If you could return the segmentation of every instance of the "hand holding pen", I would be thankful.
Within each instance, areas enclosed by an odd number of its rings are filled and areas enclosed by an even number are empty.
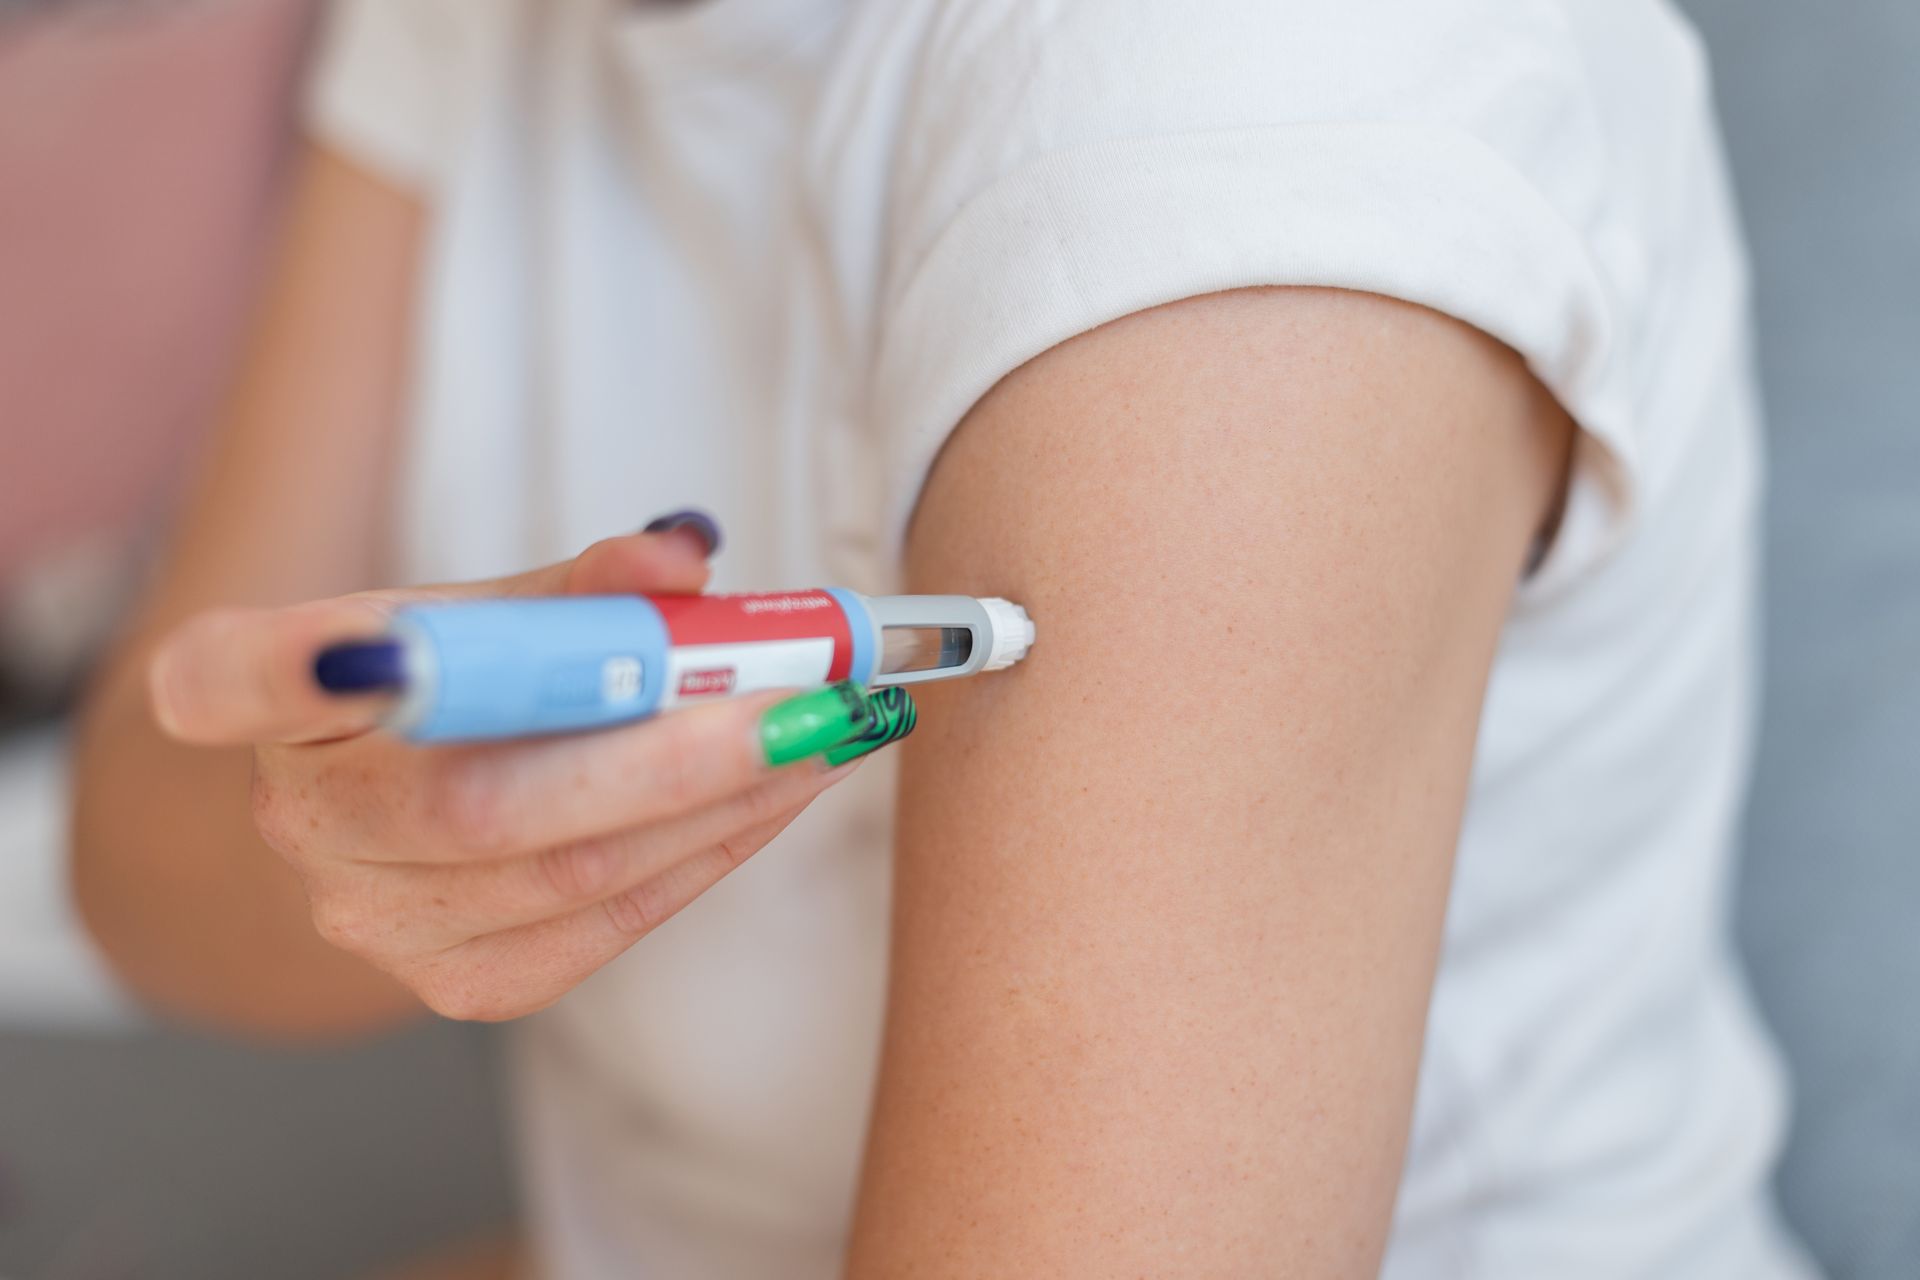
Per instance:
[[[513,578],[459,586],[369,593],[271,610],[229,610],[200,616],[171,636],[155,658],[149,679],[155,715],[169,734],[190,743],[255,747],[254,814],[263,837],[302,876],[320,935],[396,977],[434,1010],[451,1017],[497,1020],[533,1012],[555,1000],[690,902],[778,834],[813,799],[855,769],[859,757],[911,731],[914,710],[904,688],[867,691],[846,681],[795,695],[789,690],[687,705],[673,714],[581,735],[422,748],[375,729],[390,717],[397,695],[377,663],[335,662],[316,679],[315,655],[349,642],[385,636],[394,613],[410,605],[473,599],[700,592],[718,536],[710,520],[690,514],[655,522],[647,532],[598,543],[574,559]]]

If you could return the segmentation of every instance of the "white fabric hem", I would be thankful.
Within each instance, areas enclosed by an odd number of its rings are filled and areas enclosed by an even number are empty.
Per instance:
[[[1428,307],[1467,322],[1514,347],[1585,430],[1568,520],[1537,582],[1566,577],[1613,546],[1630,515],[1636,445],[1611,370],[1608,294],[1578,230],[1500,154],[1463,131],[1393,122],[1275,126],[1103,143],[1056,152],[1000,180],[965,205],[891,299],[875,379],[874,408],[900,441],[888,463],[888,532],[900,545],[930,465],[952,429],[1001,377],[1057,344],[1122,316],[1189,297],[1250,286],[1318,286],[1376,293]]]

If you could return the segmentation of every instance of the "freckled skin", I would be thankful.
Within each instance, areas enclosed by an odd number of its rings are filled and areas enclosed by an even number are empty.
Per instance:
[[[1129,318],[1055,348],[1003,381],[961,425],[929,479],[910,538],[912,588],[1003,595],[1029,607],[1039,631],[1030,659],[1003,675],[929,688],[903,763],[888,1031],[849,1270],[852,1277],[1362,1277],[1376,1272],[1397,1181],[1446,891],[1487,667],[1522,560],[1564,468],[1572,428],[1509,351],[1433,313],[1365,295],[1257,289],[1199,299]]]

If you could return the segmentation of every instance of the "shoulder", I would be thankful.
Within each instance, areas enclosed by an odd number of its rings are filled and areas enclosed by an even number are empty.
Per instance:
[[[920,93],[923,104],[966,112],[977,130],[1020,142],[1062,145],[1094,137],[1347,119],[1416,119],[1518,135],[1508,122],[1544,108],[1565,112],[1586,87],[1579,33],[1556,3],[1518,5],[1494,0],[1208,0],[1196,4],[1115,6],[1094,0],[1033,4],[1012,0],[937,0],[928,21]]]
[[[889,198],[890,241],[884,301],[890,323],[879,369],[879,399],[897,422],[926,417],[929,434],[942,434],[993,381],[1023,360],[1097,324],[1182,298],[1250,285],[1319,286],[1383,294],[1459,318],[1517,349],[1570,401],[1606,327],[1607,300],[1592,261],[1605,167],[1577,47],[1555,4],[1516,5],[1493,0],[1209,0],[1195,5],[1111,5],[1092,0],[930,0],[923,8],[918,74],[906,95]],[[953,352],[966,352],[969,366],[955,374]]]
[[[1631,506],[1637,422],[1634,344],[1647,340],[1661,291],[1696,288],[1677,275],[1650,276],[1668,241],[1732,243],[1726,218],[1665,218],[1647,195],[1688,156],[1711,155],[1711,115],[1688,89],[1700,70],[1677,19],[1654,0],[1403,0],[1206,0],[1190,5],[1112,5],[1093,0],[926,0],[917,12],[916,73],[904,93],[889,187],[878,398],[892,422],[921,425],[901,469],[909,478],[925,451],[992,382],[1026,359],[1100,323],[1185,297],[1252,285],[1322,286],[1385,295],[1458,318],[1519,352],[1593,441],[1577,483],[1613,531]]]
[[[314,66],[307,88],[305,122],[310,134],[384,176],[416,190],[432,188],[444,170],[445,155],[459,131],[460,113],[485,98],[489,80],[505,83],[525,44],[517,38],[532,11],[527,0],[341,0],[327,7],[320,26]]]
[[[1355,167],[1381,163],[1370,143],[1390,132],[1407,147],[1406,164],[1469,152],[1534,190],[1582,238],[1602,240],[1636,212],[1617,197],[1622,171],[1654,163],[1632,145],[1659,139],[1618,137],[1634,102],[1680,103],[1698,80],[1697,51],[1690,57],[1683,25],[1655,0],[1533,0],[1203,0],[1187,5],[1114,5],[1096,0],[927,0],[919,9],[915,76],[904,107],[896,186],[921,218],[938,223],[992,182],[1058,153],[1144,140],[1248,138],[1262,132],[1270,154],[1283,142],[1295,142],[1308,160],[1277,153],[1265,162],[1297,167],[1335,152]],[[1687,132],[1706,117],[1693,102]]]

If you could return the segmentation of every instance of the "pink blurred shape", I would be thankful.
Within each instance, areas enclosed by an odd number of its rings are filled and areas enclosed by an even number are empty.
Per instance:
[[[69,14],[0,22],[0,590],[26,563],[80,540],[136,535],[168,497],[212,416],[238,339],[290,129],[293,88],[311,0],[249,0],[145,7],[76,5]]]

